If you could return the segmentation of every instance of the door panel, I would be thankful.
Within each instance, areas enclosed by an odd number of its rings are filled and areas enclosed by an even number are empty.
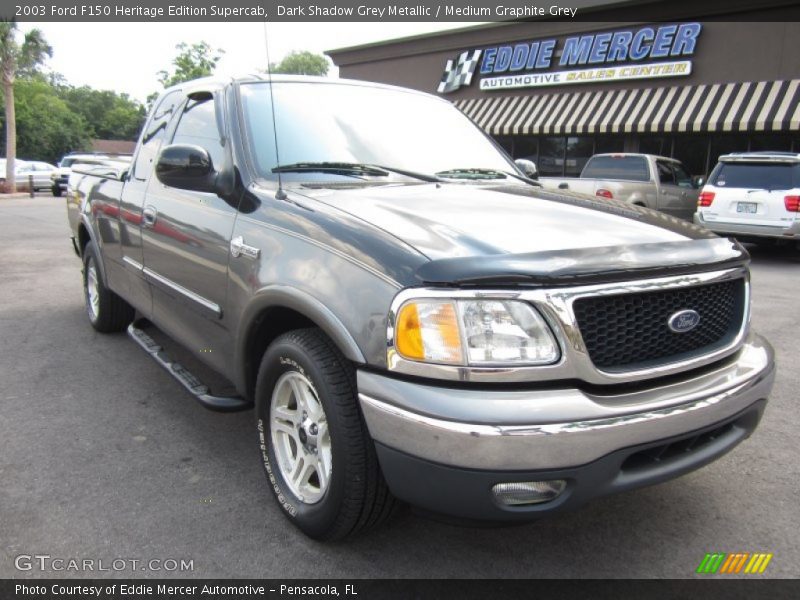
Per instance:
[[[669,162],[658,160],[656,164],[659,189],[658,194],[658,210],[676,217],[681,217],[686,218],[685,201],[686,203],[685,190],[678,186],[675,181],[675,175],[672,166]]]
[[[141,136],[136,155],[132,161],[131,170],[124,186],[118,208],[121,261],[128,274],[126,278],[128,288],[118,291],[147,318],[152,317],[152,291],[142,272],[144,261],[141,232],[142,228],[143,212],[148,184],[153,177],[153,161],[163,143],[168,128],[182,99],[182,95],[178,90],[164,96],[152,112]]]
[[[680,163],[674,161],[671,165],[674,175],[676,185],[681,191],[680,203],[677,209],[677,216],[691,221],[697,208],[697,203],[699,192],[694,186],[692,178],[687,169]]]
[[[168,187],[153,176],[148,186],[146,202],[143,208],[142,235],[144,274],[153,289],[153,321],[170,335],[219,371],[226,373],[230,342],[225,311],[227,292],[229,245],[237,214],[236,208],[213,193],[199,192]],[[200,100],[190,99],[183,108],[171,143],[192,144],[204,147],[209,153],[213,164],[221,165],[223,153],[214,112],[213,99],[209,96]]]

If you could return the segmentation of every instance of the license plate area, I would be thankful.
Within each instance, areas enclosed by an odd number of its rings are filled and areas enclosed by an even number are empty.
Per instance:
[[[753,214],[757,213],[757,203],[753,202],[737,202],[737,213]]]

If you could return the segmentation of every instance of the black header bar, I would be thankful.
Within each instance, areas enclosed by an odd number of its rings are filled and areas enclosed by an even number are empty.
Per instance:
[[[0,18],[44,22],[63,21],[100,22],[195,21],[222,22],[247,21],[293,22],[474,22],[529,20],[561,20],[630,22],[639,21],[663,21],[701,18],[727,20],[797,20],[800,16],[797,0],[765,0],[756,4],[749,0],[583,0],[433,0],[166,0],[4,0],[0,9]],[[764,15],[753,19],[753,10]]]

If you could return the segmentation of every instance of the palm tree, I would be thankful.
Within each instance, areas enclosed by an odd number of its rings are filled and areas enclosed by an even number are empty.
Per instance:
[[[2,80],[5,104],[6,144],[6,192],[11,193],[16,192],[15,169],[16,147],[16,127],[14,97],[14,85],[17,74],[29,72],[42,62],[47,57],[52,56],[52,48],[47,44],[41,31],[37,29],[33,29],[26,33],[21,44],[17,42],[17,26],[15,21],[0,21],[0,73]]]

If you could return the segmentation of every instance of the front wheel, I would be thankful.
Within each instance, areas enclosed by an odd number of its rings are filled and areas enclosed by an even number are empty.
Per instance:
[[[308,536],[322,540],[343,539],[378,524],[391,515],[396,504],[383,479],[372,442],[358,407],[354,367],[324,334],[316,329],[303,329],[283,334],[270,345],[261,361],[256,388],[256,406],[257,426],[262,459],[271,490],[285,515]]]
[[[52,186],[51,189],[52,195],[56,197],[60,197],[62,194],[61,188],[58,186]]]

